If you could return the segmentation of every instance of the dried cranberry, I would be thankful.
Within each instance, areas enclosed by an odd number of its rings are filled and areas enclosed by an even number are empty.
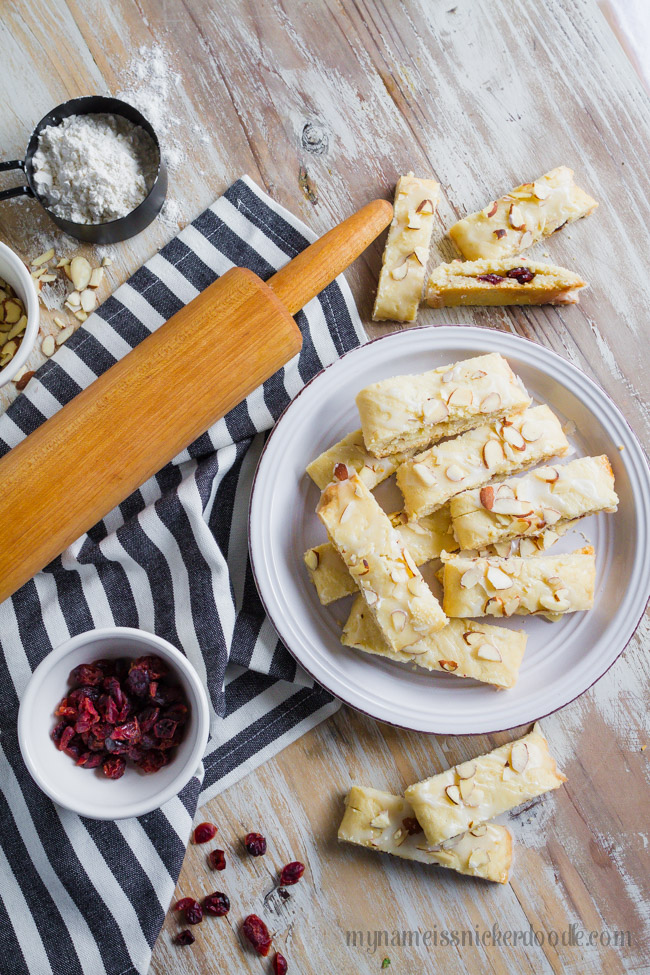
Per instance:
[[[139,714],[139,721],[142,732],[148,732],[151,730],[158,719],[161,710],[157,707],[147,707]]]
[[[140,729],[137,717],[125,724],[120,725],[116,725],[112,732],[111,736],[112,740],[121,741],[136,742],[140,739],[141,735]]]
[[[174,911],[184,911],[186,907],[190,906],[196,902],[194,898],[190,897],[184,897],[186,898],[179,899],[174,906]]]
[[[77,709],[76,705],[73,705],[68,698],[64,698],[54,712],[56,716],[65,717],[70,717],[75,718],[77,714]]]
[[[58,746],[59,750],[64,751],[68,746],[70,742],[75,735],[74,727],[70,726],[67,726],[62,733],[60,737],[58,742]]]
[[[118,755],[113,755],[105,760],[103,764],[103,771],[105,776],[110,779],[120,779],[124,773],[126,765],[125,759]]]
[[[164,753],[158,750],[152,749],[145,754],[144,758],[137,762],[138,767],[146,774],[154,773],[169,764],[170,758]]]
[[[204,912],[219,917],[227,915],[230,909],[230,901],[226,894],[222,892],[215,892],[208,895],[204,898],[202,903]]]
[[[73,681],[77,684],[83,685],[98,686],[104,681],[104,672],[99,662],[92,664],[82,664],[73,669],[71,677]]]
[[[103,746],[110,754],[121,755],[128,753],[130,746],[129,742],[125,741],[111,739],[113,737],[108,737],[103,742]]]
[[[480,281],[484,281],[493,285],[496,285],[505,279],[503,276],[496,274],[489,273],[477,276],[476,280]]]
[[[220,849],[212,850],[208,855],[208,861],[212,869],[218,870],[220,871],[226,869],[226,863],[225,852]]]
[[[185,908],[184,911],[185,918],[188,924],[194,925],[200,923],[203,919],[203,910],[201,906],[197,901],[193,901],[193,903]]]
[[[98,767],[102,762],[105,757],[103,753],[88,751],[81,754],[77,760],[76,764],[85,768],[92,769]]]
[[[507,272],[507,277],[515,279],[521,284],[529,282],[535,277],[536,272],[531,271],[530,269],[522,266],[523,267],[513,268]]]
[[[273,969],[274,975],[286,975],[288,969],[288,965],[286,959],[281,953],[277,952],[276,953],[273,960]]]
[[[78,708],[82,700],[86,698],[96,704],[101,694],[101,688],[97,686],[84,686],[74,689],[68,696],[67,701],[69,706],[76,708]]]
[[[166,719],[162,719],[157,721],[153,728],[154,735],[161,739],[170,739],[174,736],[177,726],[176,722]]]
[[[414,835],[422,832],[422,828],[418,821],[415,817],[407,817],[402,820],[402,825],[405,831],[410,835]]]
[[[246,834],[244,842],[246,849],[250,855],[256,857],[265,854],[267,849],[266,839],[259,833],[253,832]]]
[[[132,668],[129,673],[126,679],[126,685],[128,692],[138,697],[146,697],[149,689],[149,680],[146,673],[142,670],[138,668]]]
[[[164,661],[160,657],[153,655],[149,655],[138,658],[131,664],[131,668],[136,667],[143,670],[148,676],[151,681],[165,676],[169,673],[168,668]]]
[[[65,721],[60,721],[51,732],[51,737],[54,742],[58,746],[62,735],[65,730],[68,726]]]
[[[217,832],[217,827],[210,823],[204,822],[205,823],[198,824],[194,831],[193,839],[195,844],[202,844],[214,838]]]
[[[305,871],[305,865],[298,861],[293,861],[283,867],[280,876],[280,884],[286,887],[297,883],[302,877]]]
[[[195,937],[189,929],[184,929],[178,933],[174,939],[175,943],[181,946],[187,946],[193,944],[195,941]]]
[[[189,715],[189,710],[186,704],[179,703],[175,703],[164,712],[164,717],[174,721],[181,725],[187,722]]]
[[[264,957],[267,956],[271,946],[271,938],[267,927],[263,920],[255,914],[251,914],[246,917],[243,922],[242,929],[244,935],[258,954]]]
[[[92,726],[100,721],[100,717],[94,705],[88,698],[84,698],[80,703],[77,718],[75,724],[75,732],[80,733],[90,730]]]

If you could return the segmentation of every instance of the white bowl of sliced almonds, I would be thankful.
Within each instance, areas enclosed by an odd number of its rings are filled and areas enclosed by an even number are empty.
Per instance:
[[[39,309],[37,293],[32,277],[20,258],[8,247],[0,242],[0,387],[9,382],[25,365],[37,338],[39,327]]]

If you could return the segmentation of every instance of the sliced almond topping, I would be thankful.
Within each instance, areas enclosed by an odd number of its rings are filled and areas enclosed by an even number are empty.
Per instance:
[[[488,440],[483,447],[482,453],[485,466],[489,469],[493,469],[503,462],[504,458],[504,452],[502,444],[496,440]]]
[[[488,374],[484,371],[482,370],[478,370],[469,377],[473,380],[477,380],[486,376]],[[494,394],[497,395],[499,394]]]
[[[401,280],[405,279],[407,275],[409,270],[409,264],[405,261],[400,265],[396,267],[391,270],[391,275],[393,279],[397,280]]]
[[[530,246],[534,241],[533,235],[531,231],[526,231],[522,236],[520,243],[520,248],[524,249]]]
[[[425,198],[420,202],[415,211],[416,213],[420,213],[423,215],[433,215],[434,211],[434,205],[431,199]]]
[[[442,400],[432,399],[428,399],[424,404],[422,412],[424,420],[428,423],[437,423],[442,421],[450,414],[447,406]]]
[[[441,379],[442,383],[448,383],[452,381],[454,377],[454,370],[448,370],[443,374]]]
[[[492,510],[495,499],[494,487],[488,485],[480,489],[479,496],[481,505],[487,510]]]
[[[524,231],[526,228],[524,215],[520,208],[513,203],[510,207],[509,212],[509,221],[513,229]]]
[[[431,486],[436,485],[436,478],[426,465],[416,461],[412,466],[413,471],[426,485]]]
[[[422,225],[421,219],[419,215],[415,211],[411,211],[408,216],[407,229],[421,229]]]
[[[425,267],[428,262],[429,256],[429,252],[427,247],[421,246],[415,246],[413,253],[418,262],[421,266]]]
[[[519,553],[521,557],[531,557],[535,555],[537,551],[537,546],[535,540],[528,538],[521,538],[519,545]]]
[[[460,578],[460,586],[463,588],[473,588],[480,580],[481,574],[478,568],[473,567],[465,571]]]
[[[514,615],[519,607],[521,601],[520,596],[516,595],[508,598],[504,601],[504,614],[508,617]]]
[[[368,605],[373,607],[379,600],[379,596],[373,589],[368,588],[364,590],[365,599]]]
[[[54,248],[50,248],[35,259],[32,263],[32,267],[38,267],[46,263],[54,257]]]
[[[513,583],[511,578],[499,567],[490,565],[487,569],[486,574],[486,578],[493,588],[500,590],[504,590],[510,588]]]
[[[307,551],[304,557],[305,564],[310,571],[315,571],[318,567],[320,559],[319,554],[315,549],[311,549]]]
[[[407,577],[407,573],[405,569],[400,566],[394,566],[390,572],[390,578],[396,585],[404,581]]]
[[[407,585],[408,590],[412,595],[417,596],[421,594],[421,579],[414,576],[408,580]]]
[[[468,802],[475,787],[475,784],[472,778],[461,778],[459,784],[459,792],[464,802]]]
[[[472,405],[473,397],[472,391],[464,387],[458,387],[452,391],[447,401],[448,406],[459,407]]]
[[[472,761],[468,761],[457,766],[456,769],[458,775],[460,779],[470,779],[476,774],[476,764]]]
[[[504,616],[504,601],[499,597],[492,597],[487,600],[485,607],[485,615],[500,616]]]
[[[525,441],[521,433],[513,426],[505,426],[503,432],[503,436],[504,440],[517,450],[521,450],[525,449]]]
[[[498,207],[498,201],[494,201],[486,207],[483,212],[488,219],[492,217],[497,213]]]
[[[391,619],[393,627],[397,632],[402,632],[405,627],[407,619],[407,614],[402,610],[396,610],[391,613]]]
[[[388,810],[383,810],[375,816],[370,822],[369,825],[374,828],[383,829],[390,824],[390,819]]]
[[[342,524],[346,522],[351,518],[354,513],[354,503],[349,503],[343,510],[338,521]]]
[[[529,502],[514,498],[502,497],[497,497],[494,502],[492,509],[493,513],[518,517],[532,515],[533,511]]]
[[[515,772],[522,773],[528,764],[529,758],[529,752],[526,742],[518,741],[513,744],[510,755],[510,766]]]
[[[487,643],[483,643],[477,650],[477,657],[480,659],[499,662],[503,659],[498,649],[491,644]]]
[[[362,576],[368,574],[370,570],[369,562],[366,558],[362,558],[359,568],[356,572],[356,576]]]
[[[473,850],[468,859],[468,866],[471,870],[475,870],[477,871],[487,866],[490,861],[490,857],[488,851],[484,850]]]
[[[350,478],[350,472],[348,468],[345,464],[341,463],[337,463],[334,468],[334,478],[339,481],[344,481]]]
[[[414,576],[417,574],[417,566],[409,550],[405,548],[403,551],[403,557],[405,561],[408,568]]]
[[[41,350],[43,354],[47,357],[53,356],[55,349],[55,343],[53,335],[47,335],[43,340],[41,346]]]
[[[496,488],[496,497],[499,499],[511,498],[515,498],[515,492],[511,486],[505,483],[500,483]]]
[[[541,425],[533,421],[526,421],[521,428],[521,434],[526,441],[530,442],[534,442],[540,438],[543,431]]]
[[[549,525],[553,525],[554,524],[561,519],[561,512],[551,507],[542,507],[542,513],[545,523]]]
[[[458,667],[458,663],[452,660],[438,660],[441,669],[447,672],[454,672]]]
[[[452,464],[446,469],[445,474],[448,480],[454,482],[458,482],[462,481],[466,477],[465,473],[458,465]]]
[[[487,832],[487,824],[481,823],[474,827],[469,831],[474,837],[479,837],[484,836]]]
[[[470,646],[476,645],[482,643],[485,639],[485,634],[481,631],[476,630],[474,631],[467,631],[463,634],[463,638],[466,643]]]
[[[408,836],[408,833],[400,827],[396,831],[393,835],[393,839],[396,845],[396,846],[400,846],[404,843]]]
[[[58,347],[65,343],[71,336],[74,332],[74,326],[70,325],[65,328],[58,333],[55,338],[55,345]]]
[[[453,804],[459,805],[462,804],[462,800],[459,788],[457,785],[453,784],[452,785],[448,785],[445,789],[447,796]]]
[[[487,396],[484,396],[479,405],[479,410],[483,413],[494,413],[495,410],[498,410],[501,405],[501,398],[498,393],[488,393]]]
[[[551,188],[546,182],[542,181],[536,181],[533,185],[533,193],[538,199],[543,200],[547,198],[551,193]]]

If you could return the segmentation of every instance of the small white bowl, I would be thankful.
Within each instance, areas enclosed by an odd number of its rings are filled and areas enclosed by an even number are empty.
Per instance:
[[[137,629],[118,627],[88,631],[72,638],[51,652],[34,671],[21,701],[18,717],[19,744],[26,766],[39,787],[57,804],[92,819],[111,820],[141,816],[159,807],[179,792],[196,772],[205,750],[209,728],[209,708],[206,693],[198,674],[182,653],[162,638]],[[132,657],[157,654],[166,661],[184,689],[190,709],[190,716],[183,739],[169,765],[154,773],[144,774],[128,761],[124,775],[119,780],[110,780],[103,775],[101,768],[91,770],[76,766],[72,758],[57,749],[50,735],[57,721],[54,714],[57,705],[70,689],[69,674],[77,665],[103,658]]]
[[[36,341],[38,335],[40,315],[37,292],[33,278],[17,254],[4,244],[0,243],[0,278],[4,279],[11,286],[22,301],[25,307],[27,316],[27,326],[21,343],[14,357],[0,373],[0,387],[9,382],[26,363]]]

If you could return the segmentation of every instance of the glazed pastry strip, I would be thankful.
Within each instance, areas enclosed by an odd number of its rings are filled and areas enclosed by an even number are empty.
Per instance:
[[[415,321],[422,293],[436,208],[439,196],[439,185],[436,181],[416,177],[410,173],[399,178],[396,188],[394,204],[394,217],[389,229],[372,317],[377,320]]]
[[[434,269],[427,283],[426,303],[433,307],[526,305],[549,304],[559,305],[577,303],[579,299],[579,290],[587,284],[577,274],[559,266],[523,260],[519,257],[501,259],[487,259],[471,262],[456,261],[440,265]]]
[[[480,549],[488,545],[509,540],[517,536],[538,536],[549,527],[557,531],[569,522],[603,511],[616,511],[618,498],[614,489],[614,474],[606,455],[596,457],[582,457],[565,464],[539,468],[522,477],[509,479],[500,484],[464,492],[452,498],[450,505],[454,531],[461,549]]]
[[[506,475],[568,452],[569,444],[558,419],[546,405],[539,405],[506,420],[487,423],[454,439],[435,446],[407,461],[397,469],[397,483],[404,497],[404,506],[409,518],[419,518],[434,511],[461,492],[483,486],[495,477]]]
[[[548,791],[558,788],[567,779],[557,769],[540,727],[536,724],[531,732],[517,741],[505,744],[492,751],[411,786],[405,792],[405,797],[411,805],[428,841],[433,845],[471,829],[516,806]]]
[[[366,449],[381,458],[405,450],[422,449],[443,438],[524,410],[532,400],[505,359],[496,353],[468,359],[421,374],[400,376],[380,381],[362,389],[356,397]]]
[[[339,840],[414,861],[439,865],[462,874],[481,878],[503,884],[507,882],[512,853],[512,840],[507,828],[494,824],[481,824],[472,831],[433,846],[427,842],[421,827],[414,816],[413,809],[403,797],[371,788],[353,786],[346,798],[346,808],[338,833]]]
[[[499,688],[508,688],[515,685],[528,638],[524,632],[467,620],[452,619],[443,630],[421,641],[416,654],[407,651],[393,652],[387,644],[362,599],[358,597],[354,602],[340,641],[345,645],[398,662],[409,662],[429,671],[451,673],[459,677],[472,678]]]
[[[447,620],[438,602],[424,581],[400,535],[357,474],[345,476],[348,472],[343,468],[344,480],[335,480],[323,492],[317,512],[332,542],[348,568],[389,645],[396,651],[402,650],[443,627]]]

